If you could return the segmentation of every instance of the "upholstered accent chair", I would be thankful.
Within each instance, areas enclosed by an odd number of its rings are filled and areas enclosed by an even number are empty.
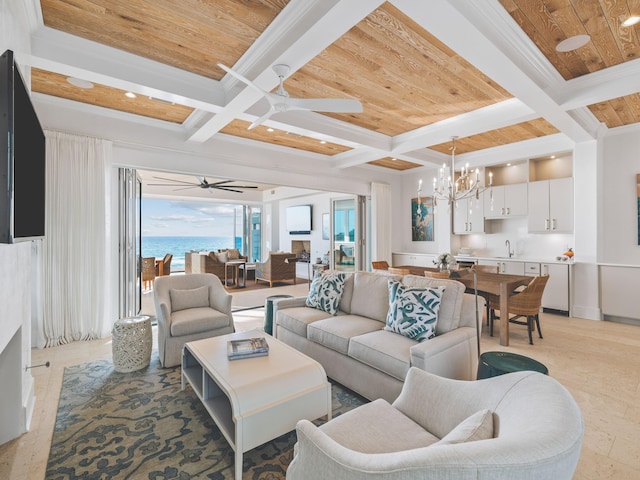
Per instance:
[[[235,332],[231,310],[232,296],[226,292],[219,278],[212,274],[195,274],[163,276],[156,278],[154,290],[154,299],[158,329],[158,346],[161,365],[166,368],[181,364],[182,346],[187,342]]]
[[[293,280],[293,283],[296,284],[296,262],[286,262],[290,258],[296,258],[296,255],[292,253],[282,253],[270,252],[267,261],[256,263],[255,278],[256,284],[259,280],[269,282],[270,287],[272,287],[274,282]]]
[[[475,381],[452,380],[411,366],[399,397],[391,404],[382,399],[377,399],[336,417],[319,427],[307,420],[300,420],[296,426],[297,442],[286,476],[287,480],[320,480],[337,478],[347,480],[391,479],[395,480],[440,479],[474,480],[481,479],[504,480],[571,480],[579,460],[584,433],[582,413],[568,390],[553,378],[538,372],[522,371]]]

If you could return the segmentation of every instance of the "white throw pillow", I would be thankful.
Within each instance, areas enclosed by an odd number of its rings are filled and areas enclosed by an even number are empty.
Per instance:
[[[442,295],[446,287],[419,288],[406,286],[396,280],[389,280],[388,284],[389,290],[389,307],[384,330],[395,332],[418,341],[426,340],[436,335],[437,317]]]
[[[311,284],[309,292],[306,301],[306,306],[318,309],[333,315],[337,313],[344,288],[345,279],[347,275],[341,272],[326,272],[318,271]]]
[[[188,308],[209,307],[209,286],[203,286],[193,289],[186,290],[170,289],[169,291],[171,303],[171,310],[176,311],[183,310]]]
[[[217,252],[215,255],[219,262],[224,263],[228,262],[229,260],[229,255],[227,251],[223,252]]]
[[[473,441],[482,440],[493,438],[494,430],[493,414],[488,408],[477,412],[467,418],[459,424],[450,432],[444,437],[432,445],[442,445],[455,444]]]

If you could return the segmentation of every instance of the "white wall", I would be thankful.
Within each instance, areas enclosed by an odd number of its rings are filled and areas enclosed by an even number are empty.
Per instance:
[[[0,444],[12,439],[28,430],[35,402],[33,377],[27,367],[31,362],[31,304],[34,297],[32,290],[32,251],[30,242],[9,245],[0,245],[0,266],[2,270],[0,277],[0,304],[3,310],[2,316],[3,324],[0,330],[0,393]],[[28,62],[31,49],[29,37],[29,2],[20,2],[8,0],[0,0],[0,54],[8,49],[13,50],[15,58],[28,85],[30,85],[30,70]]]

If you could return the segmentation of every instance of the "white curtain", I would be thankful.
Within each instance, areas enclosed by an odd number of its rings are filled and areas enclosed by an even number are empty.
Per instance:
[[[372,182],[371,187],[371,198],[372,238],[371,257],[373,261],[381,261],[386,260],[392,266],[392,259],[391,232],[392,228],[391,219],[391,189],[390,185],[382,183]]]
[[[47,177],[46,182],[46,233],[43,246],[43,311],[41,331],[44,336],[45,346],[54,346],[80,340],[86,340],[105,337],[111,324],[105,320],[109,278],[108,230],[108,168],[111,158],[111,141],[47,131],[46,136]]]

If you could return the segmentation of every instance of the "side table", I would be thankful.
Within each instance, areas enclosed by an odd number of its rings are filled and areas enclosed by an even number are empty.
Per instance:
[[[478,380],[497,376],[518,371],[528,370],[535,371],[548,375],[548,368],[543,364],[531,358],[513,353],[493,351],[495,352],[486,352],[480,355],[478,366],[477,378]]]
[[[273,335],[273,303],[279,299],[284,298],[292,298],[292,295],[274,295],[266,298],[265,303],[265,318],[264,331],[270,335]]]
[[[121,318],[115,322],[112,331],[112,352],[115,371],[124,373],[135,371],[143,368],[149,365],[152,347],[152,333],[150,317],[145,315]]]

